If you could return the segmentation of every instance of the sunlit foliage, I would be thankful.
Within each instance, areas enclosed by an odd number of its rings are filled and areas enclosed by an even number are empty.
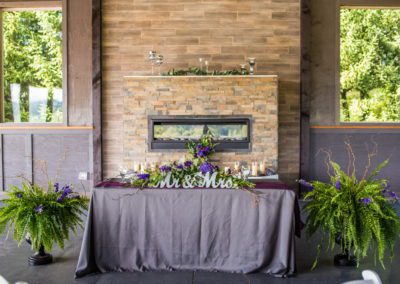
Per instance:
[[[340,64],[341,74],[340,78],[341,82],[340,90],[341,96],[341,121],[361,122],[366,121],[380,121],[385,122],[400,121],[400,105],[399,101],[400,91],[400,10],[349,9],[341,9],[341,59]]]

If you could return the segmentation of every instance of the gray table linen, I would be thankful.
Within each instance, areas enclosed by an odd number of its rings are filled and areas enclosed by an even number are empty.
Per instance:
[[[197,270],[248,273],[258,272],[283,277],[289,276],[295,273],[295,211],[296,193],[290,190],[256,189],[254,194],[243,190],[221,189],[148,189],[142,190],[123,188],[94,188],[92,196],[79,259],[76,271],[76,277],[82,277],[91,273],[158,270]]]

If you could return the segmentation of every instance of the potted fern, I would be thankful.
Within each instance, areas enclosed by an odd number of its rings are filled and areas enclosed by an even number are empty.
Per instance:
[[[354,162],[349,164],[348,173],[344,172],[339,165],[329,158],[327,163],[330,182],[310,181],[301,180],[298,182],[309,189],[304,198],[309,201],[305,207],[308,217],[306,223],[306,230],[309,236],[314,235],[320,228],[323,232],[318,248],[318,254],[314,263],[313,268],[317,265],[318,257],[325,236],[328,236],[328,246],[333,250],[338,244],[342,252],[334,257],[334,263],[338,266],[350,266],[359,265],[360,261],[370,252],[374,253],[383,267],[385,251],[389,251],[393,255],[395,243],[400,234],[400,220],[393,206],[393,202],[398,202],[399,198],[396,193],[390,190],[390,185],[386,179],[378,179],[377,176],[383,167],[387,165],[387,159],[368,175],[370,163],[370,155],[364,175],[361,179],[357,179],[354,168]],[[352,164],[353,170],[349,170]]]
[[[88,199],[74,192],[70,186],[65,186],[61,188],[58,183],[55,184],[49,183],[47,190],[37,185],[24,181],[21,188],[13,186],[8,193],[8,198],[2,201],[3,205],[0,209],[0,233],[3,233],[6,229],[13,230],[14,239],[20,244],[25,240],[29,242],[33,250],[38,252],[29,258],[29,265],[37,265],[48,264],[52,262],[52,256],[44,251],[51,251],[54,243],[63,249],[65,240],[68,240],[70,231],[76,232],[77,227],[82,225],[81,216],[87,209]]]

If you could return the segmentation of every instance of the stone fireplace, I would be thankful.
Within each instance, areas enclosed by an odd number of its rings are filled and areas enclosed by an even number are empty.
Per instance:
[[[195,139],[205,131],[210,130],[217,138],[220,145],[215,158],[222,166],[230,166],[236,161],[247,163],[254,161],[265,161],[269,167],[278,167],[278,80],[276,76],[139,76],[124,77],[123,145],[124,166],[130,168],[134,162],[163,163],[181,159],[185,153],[185,143],[190,139]]]

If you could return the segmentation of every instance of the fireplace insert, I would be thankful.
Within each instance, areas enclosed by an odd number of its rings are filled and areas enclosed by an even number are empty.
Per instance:
[[[186,145],[188,141],[196,141],[204,134],[210,132],[214,137],[217,144],[216,151],[249,152],[251,149],[251,144],[252,120],[251,116],[149,116],[149,150],[153,151],[174,150],[186,149]]]

